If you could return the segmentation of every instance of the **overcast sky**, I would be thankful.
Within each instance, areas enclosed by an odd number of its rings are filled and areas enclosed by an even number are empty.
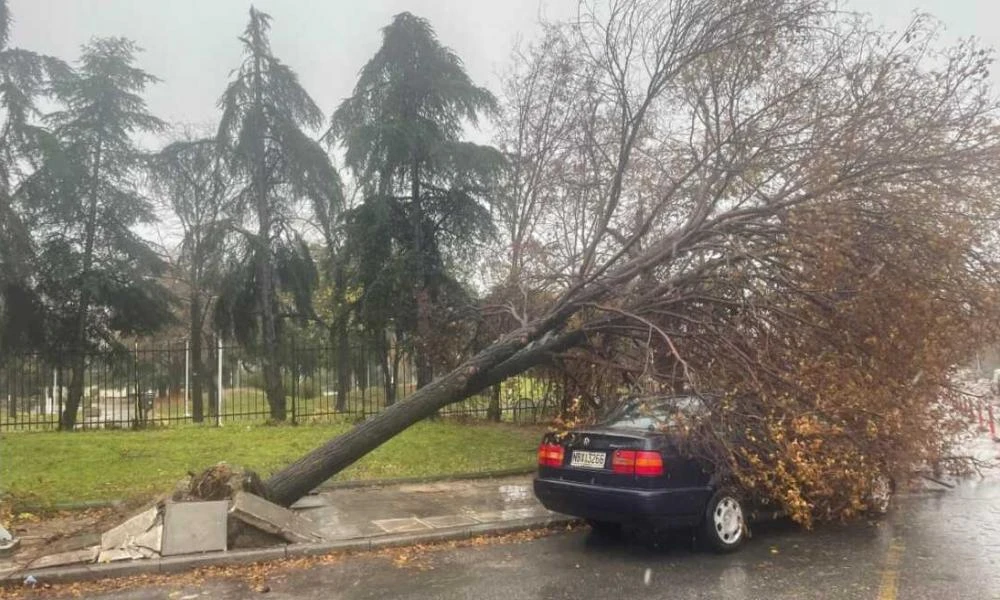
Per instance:
[[[147,99],[154,114],[167,121],[208,124],[217,118],[216,104],[231,70],[239,63],[241,47],[236,38],[244,29],[250,2],[242,0],[8,0],[15,19],[12,44],[74,61],[81,45],[94,36],[122,35],[135,40],[146,50],[139,58],[140,67],[164,80],[148,90]],[[407,11],[429,19],[443,42],[459,53],[475,81],[496,91],[498,74],[505,66],[515,39],[535,37],[540,13],[555,19],[575,13],[577,0],[353,0],[255,0],[254,5],[273,16],[272,43],[275,54],[296,70],[308,91],[328,115],[350,93],[360,69],[380,43],[380,29],[398,12]],[[848,7],[872,13],[878,22],[896,30],[906,24],[915,9],[931,13],[944,22],[951,37],[976,36],[994,48],[1000,47],[1000,0],[849,0]]]

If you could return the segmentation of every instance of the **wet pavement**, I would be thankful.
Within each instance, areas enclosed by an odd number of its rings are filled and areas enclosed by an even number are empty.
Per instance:
[[[387,598],[601,600],[609,598],[732,599],[905,599],[1000,598],[1000,482],[992,478],[966,482],[953,490],[938,492],[926,491],[901,497],[891,515],[885,520],[819,527],[807,532],[785,522],[756,527],[750,542],[736,554],[720,556],[693,549],[689,536],[681,531],[668,535],[639,531],[618,541],[594,536],[586,527],[522,543],[487,544],[424,550],[401,562],[392,552],[346,557],[334,563],[280,571],[267,581],[272,599],[350,599]],[[108,600],[204,598],[236,599],[256,595],[249,583],[238,579],[207,579],[195,585],[159,586],[91,596]]]

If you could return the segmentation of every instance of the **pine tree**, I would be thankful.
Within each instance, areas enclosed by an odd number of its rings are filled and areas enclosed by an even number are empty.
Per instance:
[[[137,335],[154,331],[170,320],[168,294],[156,278],[164,271],[164,261],[132,230],[135,225],[155,221],[154,207],[136,185],[143,163],[134,135],[161,131],[164,123],[150,114],[140,93],[157,79],[134,65],[137,46],[125,38],[101,38],[84,45],[77,72],[54,81],[55,95],[65,108],[47,117],[60,147],[59,155],[51,157],[27,183],[26,193],[45,214],[46,228],[39,233],[42,294],[50,305],[53,339],[63,343],[56,351],[70,356],[71,377],[68,399],[59,423],[62,429],[73,429],[83,394],[87,352],[114,346],[118,335]]]
[[[455,52],[441,45],[428,21],[405,12],[397,15],[383,31],[383,45],[364,67],[352,95],[334,113],[328,139],[342,143],[346,149],[346,162],[365,189],[365,203],[355,222],[367,224],[356,231],[362,248],[373,243],[372,234],[383,234],[376,242],[386,250],[380,263],[360,272],[373,275],[362,284],[373,285],[385,272],[399,275],[385,290],[398,297],[369,299],[372,306],[391,303],[395,313],[381,316],[382,321],[392,320],[413,336],[420,388],[432,380],[433,370],[429,355],[430,313],[438,307],[442,289],[450,284],[446,257],[493,231],[486,200],[496,173],[505,160],[495,149],[461,141],[465,123],[477,124],[480,115],[494,112],[497,102],[488,90],[473,84]]]
[[[0,0],[0,355],[15,348],[41,345],[43,312],[33,284],[35,253],[29,212],[18,193],[21,184],[53,146],[51,136],[38,122],[40,114],[36,101],[47,94],[51,78],[65,76],[69,70],[63,62],[51,57],[9,46],[12,18],[6,0]]]
[[[233,174],[240,183],[237,193],[238,200],[254,218],[257,230],[241,229],[248,249],[246,257],[227,280],[228,299],[216,307],[222,319],[245,329],[252,318],[259,327],[259,340],[266,391],[272,420],[286,419],[285,396],[282,387],[279,354],[279,265],[285,265],[283,282],[293,289],[298,300],[305,301],[309,293],[298,284],[309,284],[309,250],[286,226],[297,199],[310,199],[314,204],[337,205],[328,201],[339,193],[339,178],[322,147],[303,131],[322,126],[322,112],[301,85],[295,72],[273,55],[268,38],[271,20],[268,15],[251,7],[249,22],[242,37],[244,59],[219,102],[223,112],[218,132],[218,138]]]

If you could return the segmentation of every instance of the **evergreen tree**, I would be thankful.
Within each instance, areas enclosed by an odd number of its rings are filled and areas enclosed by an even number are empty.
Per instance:
[[[322,112],[301,85],[295,72],[273,55],[268,41],[271,17],[251,7],[250,19],[243,36],[244,59],[220,100],[223,113],[217,135],[233,174],[238,179],[237,199],[255,221],[256,231],[241,228],[246,252],[235,263],[216,311],[221,323],[237,328],[243,343],[249,343],[251,332],[259,344],[266,390],[272,420],[286,419],[285,396],[282,387],[279,354],[279,286],[285,285],[300,303],[308,302],[309,290],[302,287],[315,284],[308,247],[286,226],[299,199],[308,199],[315,205],[337,206],[340,181],[326,153],[303,129],[316,129],[322,125]]]
[[[35,247],[31,238],[32,226],[27,208],[18,193],[20,185],[53,146],[51,138],[46,130],[38,125],[38,98],[47,96],[50,78],[65,76],[70,69],[60,60],[22,49],[9,47],[12,20],[7,0],[0,0],[0,355],[14,348],[40,345],[42,335],[43,315],[33,282],[34,276]]]
[[[68,399],[59,424],[62,429],[73,429],[83,394],[87,351],[115,346],[118,335],[138,335],[154,331],[171,319],[167,292],[156,278],[163,273],[164,263],[154,250],[132,230],[137,224],[154,222],[154,207],[136,185],[144,160],[133,136],[162,130],[162,122],[150,114],[140,93],[157,79],[134,65],[137,46],[125,38],[101,38],[84,45],[77,72],[54,81],[54,92],[65,108],[47,117],[61,148],[59,155],[51,157],[26,183],[26,193],[45,215],[45,228],[39,232],[40,289],[51,309],[52,338],[63,344],[56,351],[70,356],[71,379]]]
[[[365,188],[365,200],[355,220],[355,246],[363,251],[362,283],[366,290],[367,313],[374,316],[368,322],[379,328],[391,320],[400,331],[413,336],[420,388],[434,377],[430,358],[431,312],[439,308],[445,287],[455,287],[447,269],[448,257],[462,251],[493,230],[486,199],[493,180],[504,159],[495,149],[461,141],[465,123],[476,124],[481,114],[495,111],[496,101],[489,91],[473,84],[455,52],[441,45],[427,20],[402,12],[384,29],[382,46],[364,67],[351,97],[345,100],[334,113],[327,140],[341,142],[346,149],[346,162]],[[368,253],[372,244],[380,244],[379,256]],[[370,294],[377,286],[383,289],[379,297]],[[381,307],[390,307],[392,314],[385,314]]]

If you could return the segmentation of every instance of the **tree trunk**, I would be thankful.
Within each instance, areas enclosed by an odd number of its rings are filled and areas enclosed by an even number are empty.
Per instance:
[[[71,360],[71,376],[67,399],[60,417],[59,429],[65,431],[72,431],[75,426],[77,413],[82,400],[84,383],[84,373],[86,366],[86,358],[82,350],[75,353]]]
[[[73,430],[76,423],[77,412],[82,400],[84,381],[84,371],[86,367],[86,338],[87,318],[91,301],[91,275],[97,224],[99,180],[102,156],[102,144],[99,139],[95,151],[94,164],[92,170],[85,234],[82,270],[81,270],[79,303],[77,307],[73,347],[74,355],[71,359],[72,376],[70,389],[65,408],[60,418],[60,430]]]
[[[277,323],[275,308],[274,266],[270,256],[269,227],[267,223],[262,221],[258,234],[257,262],[258,308],[261,318],[262,339],[263,345],[262,368],[266,395],[270,411],[270,418],[274,421],[284,421],[286,417],[286,401],[282,385],[278,352]],[[261,207],[266,221],[267,208]]]
[[[270,418],[274,421],[284,421],[286,417],[286,402],[281,379],[277,333],[276,296],[273,258],[271,254],[271,243],[272,213],[268,201],[268,180],[265,134],[261,133],[253,141],[254,174],[252,182],[256,205],[258,228],[256,243],[257,306],[260,314],[263,351],[262,368],[266,395],[270,411]],[[262,111],[262,57],[259,52],[254,55],[254,100],[255,110]]]
[[[429,341],[431,332],[430,315],[432,299],[428,285],[425,261],[426,248],[423,237],[423,214],[420,193],[420,162],[414,159],[411,169],[411,186],[413,251],[414,255],[414,275],[415,285],[414,296],[416,303],[416,333],[414,343],[414,360],[417,372],[417,389],[422,388],[433,381],[433,366],[430,358]]]
[[[393,384],[393,374],[390,361],[390,348],[383,334],[380,338],[380,343],[377,345],[380,369],[382,373],[382,381],[384,393],[384,406],[387,407],[394,405],[396,401],[395,387]]]
[[[203,370],[202,357],[202,306],[200,290],[194,289],[190,295],[189,352],[189,365],[191,372],[191,402],[192,418],[195,423],[201,423],[204,419],[204,404],[202,394],[202,374]]]
[[[531,342],[562,325],[566,315],[559,316],[530,324],[502,338],[439,379],[418,390],[404,401],[398,403],[343,435],[333,439],[272,476],[265,484],[267,497],[278,504],[288,506],[337,473],[355,462],[385,442],[415,423],[434,414],[440,408],[459,401],[485,388],[542,362],[553,352],[562,351],[585,340],[582,332],[574,331],[539,341],[529,347]]]
[[[498,383],[492,386],[490,401],[487,411],[487,419],[494,422],[500,422],[501,418],[501,384]]]
[[[191,387],[192,417],[194,422],[199,423],[203,422],[205,412],[204,408],[203,387],[204,366],[202,362],[202,339],[199,331],[197,336],[192,326],[190,342],[190,349]]]
[[[350,353],[348,333],[348,313],[345,296],[346,276],[342,261],[338,261],[334,272],[334,284],[336,292],[336,300],[337,320],[335,324],[335,329],[337,361],[337,389],[336,412],[342,412],[346,410],[347,397],[349,392],[350,364]]]

